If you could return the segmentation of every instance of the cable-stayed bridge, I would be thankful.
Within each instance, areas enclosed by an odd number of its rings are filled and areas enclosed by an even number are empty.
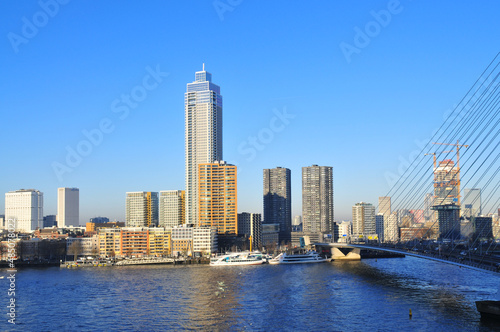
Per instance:
[[[500,92],[500,52],[481,74],[457,105],[447,115],[443,123],[425,143],[415,158],[385,196],[385,206],[379,206],[379,214],[374,221],[363,215],[353,222],[353,232],[345,244],[328,244],[339,256],[351,253],[355,255],[361,249],[379,250],[400,253],[494,273],[500,273],[500,224],[498,215],[500,211],[500,148]],[[368,223],[376,223],[376,234],[366,233]]]

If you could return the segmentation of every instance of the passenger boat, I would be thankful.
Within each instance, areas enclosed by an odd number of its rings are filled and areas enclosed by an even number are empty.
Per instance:
[[[317,252],[309,251],[305,253],[296,254],[292,254],[282,253],[270,260],[269,259],[269,264],[289,264],[310,263],[320,263],[330,261],[330,259],[324,258],[320,256]]]
[[[211,259],[210,266],[227,266],[248,265],[259,265],[264,263],[265,261],[262,254],[258,252],[237,252],[235,253],[227,253],[221,256],[216,257]]]
[[[476,306],[481,315],[481,317],[490,318],[495,318],[500,320],[500,301],[476,301]]]

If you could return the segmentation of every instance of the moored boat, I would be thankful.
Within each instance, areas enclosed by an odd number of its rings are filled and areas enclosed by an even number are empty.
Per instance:
[[[280,254],[273,259],[269,260],[269,264],[291,264],[314,263],[320,263],[329,261],[331,260],[320,256],[317,252],[309,251],[305,253],[293,254],[288,254],[285,252]]]
[[[226,266],[249,265],[259,265],[264,263],[265,261],[262,254],[257,252],[238,252],[234,253],[227,253],[221,256],[216,257],[212,258],[210,262],[210,266]]]
[[[500,319],[500,301],[476,301],[476,306],[481,315],[481,317],[489,318],[493,318]]]

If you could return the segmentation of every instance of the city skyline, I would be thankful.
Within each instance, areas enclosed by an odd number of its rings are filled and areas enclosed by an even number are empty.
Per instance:
[[[262,213],[261,188],[262,169],[280,166],[292,169],[292,215],[301,215],[300,168],[311,164],[332,165],[335,176],[335,220],[350,219],[352,203],[362,201],[376,203],[378,197],[388,194],[392,179],[410,163],[410,157],[439,126],[497,52],[495,45],[490,45],[500,24],[491,18],[500,5],[480,3],[471,12],[467,5],[450,7],[444,4],[420,4],[401,2],[400,11],[392,16],[391,22],[347,59],[340,45],[355,45],[356,27],[364,28],[376,18],[370,13],[388,9],[386,2],[359,4],[325,4],[321,11],[301,17],[296,32],[287,27],[306,5],[291,7],[286,15],[281,15],[283,3],[259,5],[244,3],[223,14],[223,21],[210,2],[195,9],[180,3],[168,7],[155,3],[145,5],[125,4],[119,8],[97,3],[92,8],[74,2],[60,7],[59,12],[26,43],[19,44],[15,53],[9,38],[4,39],[6,78],[1,82],[5,97],[1,102],[7,123],[23,124],[23,130],[39,135],[37,140],[19,134],[17,126],[8,127],[0,134],[9,158],[2,168],[7,175],[0,186],[4,193],[25,188],[34,188],[44,193],[44,215],[57,215],[57,187],[76,187],[80,189],[80,223],[98,215],[125,222],[125,192],[137,191],[184,190],[183,97],[186,82],[192,81],[192,73],[205,63],[224,90],[224,159],[238,167],[238,212]],[[21,5],[1,4],[4,13],[9,13],[1,32],[22,35],[23,16],[29,20],[42,8],[35,2]],[[219,49],[194,33],[196,29],[174,17],[178,12],[189,12],[193,19],[202,19],[228,43]],[[123,45],[109,37],[121,32],[121,19],[139,14],[149,18],[122,28],[130,36]],[[354,150],[363,152],[370,165],[350,162]],[[316,20],[329,29],[314,29]],[[276,23],[264,18],[271,15],[280,18]],[[257,21],[264,22],[249,31],[248,26]],[[450,28],[442,31],[443,16]],[[363,192],[349,189],[363,185]],[[89,34],[80,26],[92,26]],[[201,47],[194,52],[191,45],[197,44]],[[437,48],[445,41],[448,48]],[[1,199],[0,211],[6,207]],[[133,96],[128,101],[122,95]]]

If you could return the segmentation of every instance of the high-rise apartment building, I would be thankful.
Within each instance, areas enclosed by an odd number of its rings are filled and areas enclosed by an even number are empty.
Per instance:
[[[159,196],[159,227],[174,227],[186,223],[185,216],[185,191],[181,190],[171,190],[167,191],[160,191]]]
[[[461,202],[461,212],[463,216],[467,218],[476,217],[481,215],[481,190],[477,188],[473,188],[469,189],[465,188],[463,198]]]
[[[353,234],[354,238],[365,237],[376,233],[376,229],[375,208],[372,204],[368,203],[361,202],[355,204],[352,208],[352,219]]]
[[[396,242],[399,240],[398,223],[398,217],[397,212],[392,212],[387,219],[384,219],[384,234],[383,241],[386,242]]]
[[[291,173],[290,169],[279,167],[272,169],[263,169],[263,206],[264,218],[263,223],[268,224],[279,224],[279,238],[278,240],[280,244],[283,242],[287,243],[291,241]]]
[[[158,226],[158,192],[149,192],[142,191],[138,192],[126,192],[126,227],[143,227]]]
[[[334,215],[333,194],[333,171],[331,166],[324,166],[312,165],[311,167],[302,167],[302,206],[303,228],[303,233],[331,233],[333,230]]]
[[[190,224],[198,224],[198,165],[223,160],[222,145],[222,97],[220,94],[220,87],[212,82],[211,74],[206,71],[203,64],[203,70],[195,73],[195,82],[187,84],[187,91],[185,94],[185,172],[186,194],[186,222]]]
[[[57,226],[61,228],[69,226],[79,226],[79,188],[58,188]]]
[[[217,227],[218,234],[232,234],[236,235],[238,233],[237,224],[237,167],[233,165],[228,164],[223,161],[199,164],[198,177],[198,192],[199,204],[198,209],[199,221],[195,224],[202,226]]]
[[[250,213],[244,212],[238,214],[238,235],[245,235],[251,237],[252,245],[252,249],[258,249],[262,244],[262,222],[260,213]]]
[[[37,190],[31,189],[20,189],[22,190],[12,191],[5,194],[5,224],[10,225],[10,220],[14,220],[15,227],[16,231],[27,232],[35,231],[38,228],[43,226],[43,193]]]

